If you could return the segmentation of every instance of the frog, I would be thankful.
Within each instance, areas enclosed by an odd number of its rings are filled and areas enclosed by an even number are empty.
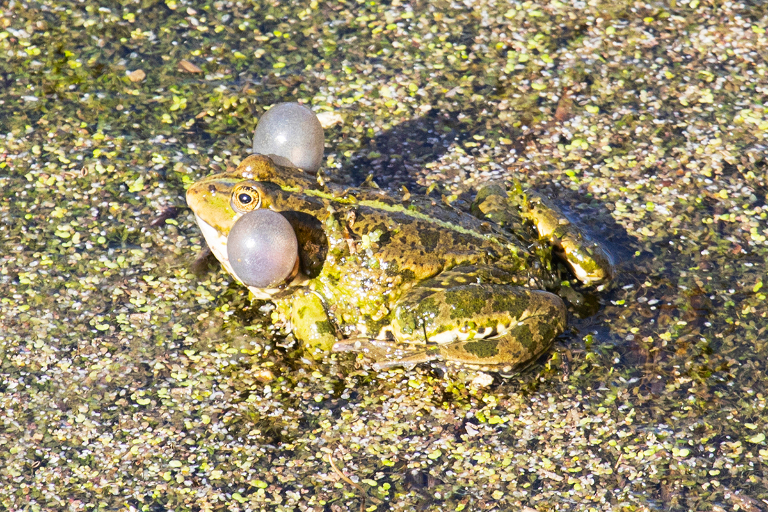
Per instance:
[[[231,228],[240,217],[255,209],[271,209],[286,218],[295,232],[299,252],[295,270],[271,288],[248,287],[253,298],[274,301],[277,315],[309,354],[316,358],[331,352],[357,352],[376,369],[429,363],[488,371],[514,373],[528,366],[550,349],[556,337],[566,329],[567,307],[557,292],[563,269],[554,258],[562,260],[574,276],[586,286],[606,286],[614,276],[609,254],[573,223],[550,200],[519,185],[493,183],[479,189],[469,209],[432,196],[386,191],[370,180],[357,187],[347,187],[323,175],[276,163],[268,156],[253,154],[243,159],[235,168],[203,178],[189,186],[185,196],[209,247],[226,272],[241,283],[227,258],[227,240]]]

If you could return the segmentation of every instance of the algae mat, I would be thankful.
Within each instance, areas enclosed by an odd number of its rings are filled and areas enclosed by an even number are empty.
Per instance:
[[[763,2],[694,1],[480,2],[200,2],[143,0],[115,2],[12,2],[0,8],[0,503],[8,510],[712,510],[767,510],[766,297],[766,173],[768,14]],[[613,286],[597,294],[574,288],[568,329],[549,354],[522,375],[506,378],[422,367],[377,373],[365,369],[352,355],[330,356],[319,363],[303,359],[266,304],[253,302],[210,260],[195,260],[204,243],[184,200],[185,186],[205,174],[234,165],[247,155],[253,126],[267,108],[280,101],[301,101],[317,111],[326,124],[325,170],[341,181],[356,183],[366,179],[461,205],[469,189],[486,180],[515,178],[551,196],[613,252],[619,273]]]

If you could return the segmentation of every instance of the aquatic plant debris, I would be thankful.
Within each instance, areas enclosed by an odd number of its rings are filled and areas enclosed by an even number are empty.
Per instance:
[[[766,178],[768,11],[763,3],[704,0],[658,3],[637,1],[541,2],[263,2],[148,0],[108,3],[11,1],[0,6],[0,435],[0,508],[8,510],[191,510],[359,510],[366,490],[365,510],[768,510],[766,258],[768,254]],[[361,368],[350,354],[314,362],[303,359],[269,303],[254,302],[209,259],[193,264],[204,243],[184,200],[185,187],[204,175],[234,166],[248,154],[254,125],[270,105],[297,100],[328,120],[324,169],[334,180],[356,184],[369,177],[383,187],[431,196],[462,209],[471,188],[487,180],[517,180],[548,195],[609,248],[617,262],[617,284],[595,298],[572,282],[570,327],[554,349],[522,375],[487,377],[426,367],[375,372]]]

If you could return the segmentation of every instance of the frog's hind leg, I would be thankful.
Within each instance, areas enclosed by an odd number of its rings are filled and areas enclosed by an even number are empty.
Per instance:
[[[435,360],[470,367],[507,371],[522,367],[549,349],[556,335],[564,330],[566,323],[566,309],[562,299],[552,293],[506,284],[488,284],[468,282],[470,277],[455,269],[427,281],[412,289],[400,302],[394,312],[393,332],[396,342],[427,345],[406,356],[378,364],[389,366]],[[467,284],[456,284],[462,280]]]
[[[479,218],[489,220],[515,233],[523,226],[523,218],[531,221],[535,227],[540,239],[551,246],[556,254],[567,264],[577,279],[587,285],[600,284],[610,280],[613,275],[613,268],[608,255],[599,245],[589,240],[578,226],[570,222],[558,207],[540,195],[530,190],[523,191],[519,183],[515,182],[508,190],[503,184],[491,183],[480,189],[471,207],[471,212]]]
[[[555,337],[563,328],[557,323],[550,323],[553,318],[547,318],[545,322],[535,319],[519,322],[502,336],[491,338],[484,338],[440,344],[432,344],[423,349],[406,351],[399,357],[375,358],[374,369],[385,369],[393,367],[440,361],[452,365],[486,371],[497,371],[507,373],[514,373],[522,370],[550,348]]]
[[[548,318],[544,320],[532,318],[514,325],[504,335],[497,337],[454,342],[437,346],[434,350],[437,354],[435,358],[455,365],[483,370],[501,371],[506,373],[521,371],[550,348],[556,335],[563,330],[559,322],[551,323],[552,319]]]

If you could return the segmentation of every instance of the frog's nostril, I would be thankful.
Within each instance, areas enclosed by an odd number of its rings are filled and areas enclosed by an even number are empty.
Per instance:
[[[282,103],[272,107],[259,121],[255,130],[253,140],[253,149],[255,153],[271,156],[276,163],[284,165],[287,163],[309,172],[316,172],[322,164],[324,141],[323,129],[316,115],[308,108],[296,103]]]

